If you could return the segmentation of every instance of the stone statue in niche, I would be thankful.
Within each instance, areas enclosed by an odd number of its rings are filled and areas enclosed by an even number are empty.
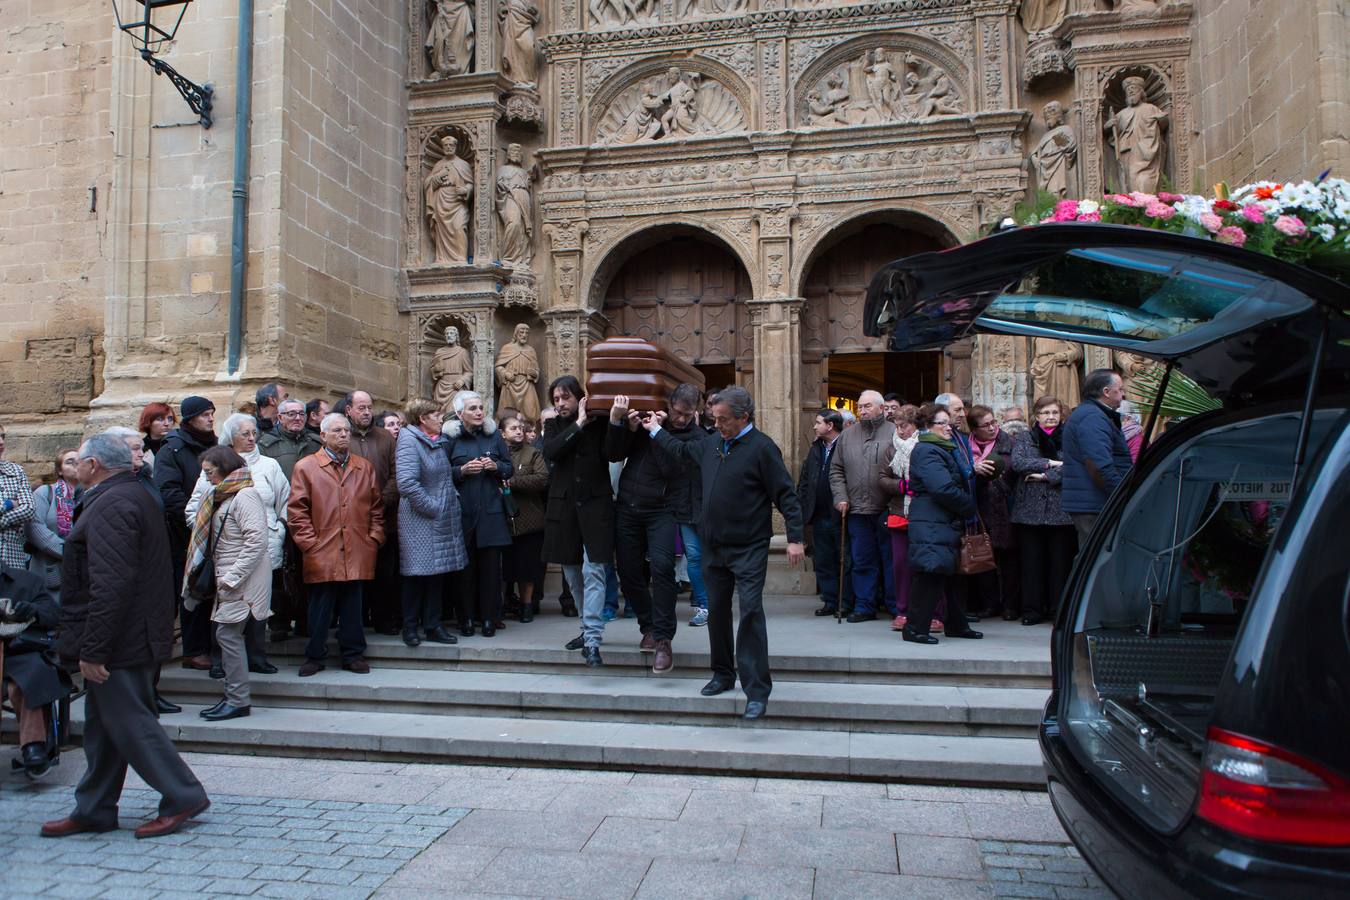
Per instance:
[[[1029,159],[1037,175],[1037,187],[1062,199],[1068,196],[1070,189],[1070,175],[1076,165],[1078,146],[1077,138],[1072,128],[1065,123],[1065,115],[1062,105],[1057,101],[1051,101],[1042,108],[1047,131],[1031,153]]]
[[[1019,15],[1024,27],[1029,34],[1051,30],[1062,20],[1066,12],[1067,0],[1023,0]]]
[[[1116,156],[1119,183],[1122,191],[1157,192],[1163,172],[1166,153],[1166,131],[1169,113],[1146,100],[1146,81],[1137,75],[1123,79],[1126,106],[1117,112],[1108,112],[1105,128]]]
[[[439,76],[443,77],[471,72],[474,68],[475,30],[474,21],[475,13],[474,4],[468,0],[435,0],[435,10],[425,41],[425,45],[432,68]]]
[[[537,170],[524,168],[523,152],[520,144],[512,143],[507,147],[507,162],[499,167],[495,185],[495,204],[501,228],[498,237],[500,257],[502,261],[528,270],[532,261],[533,217],[533,204],[531,194],[531,184],[538,176]]]
[[[453,136],[447,135],[441,139],[442,158],[433,166],[425,181],[424,190],[426,213],[435,250],[434,262],[439,265],[465,263],[468,257],[468,225],[471,213],[470,200],[474,189],[471,169],[468,162],[456,155],[458,140]]]
[[[884,48],[875,48],[849,64],[828,72],[814,88],[806,93],[804,116],[807,125],[818,127],[831,127],[888,122],[904,122],[940,115],[962,113],[962,101],[950,77],[940,68],[906,51],[898,67],[892,53]]]
[[[536,386],[540,375],[540,370],[536,353],[528,343],[530,327],[522,322],[515,327],[512,341],[503,347],[495,362],[495,369],[499,390],[497,409],[511,407],[517,409],[529,420],[538,420],[540,412],[540,403]]]
[[[1080,378],[1080,368],[1084,353],[1081,345],[1056,339],[1055,338],[1033,338],[1032,359],[1029,369],[1032,381],[1033,401],[1044,396],[1052,396],[1059,399],[1065,410],[1077,405],[1081,395]]]
[[[589,0],[588,7],[592,23],[601,27],[620,27],[632,24],[643,24],[654,18],[656,12],[657,0]]]
[[[501,70],[519,85],[535,85],[538,81],[538,70],[535,46],[535,27],[540,23],[540,12],[537,6],[527,0],[502,0],[498,15],[501,33]]]
[[[472,390],[473,376],[472,360],[467,349],[459,345],[459,329],[451,325],[445,332],[445,345],[437,350],[430,370],[433,386],[432,400],[444,411],[450,413],[454,395],[462,390]]]
[[[715,80],[704,81],[701,73],[670,68],[663,79],[652,79],[623,92],[611,102],[602,117],[596,133],[597,142],[612,144],[642,143],[666,138],[680,139],[745,130],[746,122],[744,113],[735,95]]]

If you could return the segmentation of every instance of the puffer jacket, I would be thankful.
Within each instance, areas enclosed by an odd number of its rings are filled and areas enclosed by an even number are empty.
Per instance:
[[[1011,468],[1017,478],[1011,520],[1014,524],[1044,526],[1070,526],[1074,521],[1062,509],[1061,490],[1063,466],[1051,466],[1049,460],[1041,453],[1033,433],[1028,431],[1017,435],[1014,441]],[[1026,481],[1028,474],[1044,474],[1047,481]]]
[[[545,506],[549,482],[548,468],[541,452],[530,444],[523,442],[511,448],[513,474],[510,481],[511,491],[518,508],[518,513],[512,524],[512,533],[515,538],[543,531],[546,522]]]
[[[1068,513],[1099,513],[1112,492],[1128,473],[1132,464],[1119,413],[1090,398],[1075,408],[1064,427],[1062,489],[1062,509]]]
[[[373,466],[363,458],[349,453],[346,466],[341,466],[324,451],[299,459],[293,472],[288,510],[288,519],[293,540],[302,553],[305,584],[373,580],[379,546],[384,542],[383,505]]]
[[[263,503],[267,519],[269,569],[274,570],[282,567],[284,560],[284,549],[286,530],[287,505],[290,494],[290,486],[277,460],[264,456],[256,448],[252,453],[243,456],[249,470],[254,489]],[[205,475],[201,473],[185,511],[186,520],[190,530],[195,520],[197,511],[205,495],[213,487]]]
[[[976,514],[976,504],[955,451],[923,438],[937,435],[923,434],[911,453],[910,463],[910,487],[913,493],[909,509],[909,562],[912,571],[947,574],[956,573],[959,560],[961,538],[964,534],[966,520]]]
[[[211,614],[211,621],[221,623],[237,623],[250,617],[262,621],[270,615],[272,577],[268,546],[269,542],[268,517],[263,500],[255,486],[241,490],[221,503],[213,513],[215,539],[214,554],[217,594]]]
[[[832,498],[835,505],[847,500],[850,514],[879,514],[887,509],[887,498],[881,491],[877,478],[877,473],[884,460],[885,451],[892,446],[894,424],[882,418],[875,421],[859,420],[856,425],[845,429],[836,442],[830,462],[829,476]]]
[[[164,500],[164,517],[167,525],[170,544],[176,568],[182,568],[191,529],[186,523],[185,509],[200,473],[199,455],[215,442],[207,443],[195,435],[180,427],[170,433],[156,456],[153,472],[153,479]]]
[[[457,419],[451,419],[443,428],[443,432],[450,440],[449,451],[453,477],[460,492],[463,525],[467,543],[471,534],[474,548],[505,547],[513,543],[501,493],[502,482],[510,479],[513,474],[510,452],[491,419],[486,419],[480,429],[469,430]],[[464,474],[461,467],[470,460],[490,455],[498,468],[494,471],[483,471],[476,474]]]
[[[401,430],[397,442],[396,474],[400,499],[397,507],[399,542],[400,573],[407,576],[436,575],[463,569],[468,563],[462,528],[460,498],[453,481],[447,448],[449,440],[442,434],[431,439],[420,427],[410,426]]]

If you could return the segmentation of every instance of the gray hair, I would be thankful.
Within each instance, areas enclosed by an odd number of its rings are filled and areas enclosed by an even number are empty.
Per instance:
[[[347,417],[341,413],[330,413],[323,418],[320,424],[320,431],[322,435],[328,433],[331,427],[337,424],[345,424],[350,430],[351,424]]]
[[[144,434],[135,429],[124,426],[112,426],[102,433],[109,435],[118,436],[129,442],[133,439],[139,444],[143,446],[144,442]]]
[[[1086,400],[1091,399],[1100,399],[1104,392],[1112,383],[1114,379],[1120,376],[1112,369],[1096,369],[1087,375],[1082,384],[1082,398]]]
[[[716,396],[713,402],[727,405],[733,417],[753,420],[754,414],[754,401],[749,391],[739,385],[731,385],[717,392]]]
[[[278,414],[285,407],[293,405],[298,406],[302,412],[305,407],[305,403],[303,401],[293,398],[289,398],[278,405]]]
[[[132,453],[126,439],[123,435],[105,432],[94,435],[84,441],[78,452],[78,459],[93,459],[102,467],[112,472],[129,471],[132,467]]]
[[[961,399],[958,395],[949,392],[945,392],[938,395],[933,402],[938,405],[949,406],[953,399]]]
[[[232,447],[233,441],[237,434],[238,429],[245,424],[256,424],[255,416],[245,413],[234,413],[226,419],[221,428],[218,444],[222,446]]]
[[[456,415],[461,413],[470,400],[476,399],[483,402],[483,397],[477,392],[469,390],[462,390],[455,394],[452,401],[453,409]]]

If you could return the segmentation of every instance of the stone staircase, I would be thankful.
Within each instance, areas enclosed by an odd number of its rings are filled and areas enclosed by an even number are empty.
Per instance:
[[[580,655],[561,646],[577,632],[577,622],[548,612],[529,625],[510,624],[494,639],[464,638],[459,645],[407,648],[398,639],[370,635],[368,657],[374,671],[365,677],[343,671],[333,659],[328,670],[302,680],[296,674],[304,644],[293,640],[269,649],[281,673],[251,678],[253,716],[224,723],[205,723],[195,713],[221,697],[221,683],[171,664],[164,668],[160,691],[186,707],[184,714],[164,717],[163,724],[182,747],[209,752],[308,755],[525,765],[562,765],[666,771],[880,779],[974,785],[1043,786],[1035,729],[1049,690],[1048,628],[985,622],[986,641],[945,641],[931,649],[905,644],[881,621],[849,625],[811,616],[812,597],[773,597],[768,602],[774,688],[767,718],[751,724],[739,719],[745,697],[737,691],[706,699],[697,692],[710,675],[705,631],[683,627],[687,608],[682,605],[674,674],[655,678],[638,646],[636,621],[620,619],[607,626],[603,669],[581,666]]]

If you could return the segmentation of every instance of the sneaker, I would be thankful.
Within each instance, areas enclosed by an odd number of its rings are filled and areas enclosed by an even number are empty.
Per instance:
[[[606,622],[610,622],[617,618],[617,610],[606,607],[603,611],[601,615],[602,620]]]
[[[699,608],[688,624],[692,627],[697,627],[706,626],[708,621],[708,610]]]

